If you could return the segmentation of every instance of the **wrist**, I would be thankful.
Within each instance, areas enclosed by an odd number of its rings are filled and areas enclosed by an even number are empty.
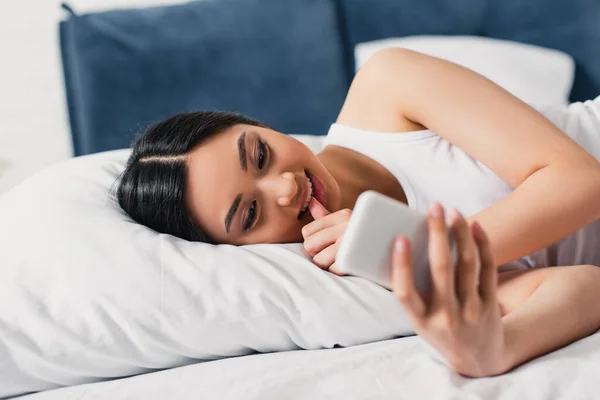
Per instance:
[[[481,354],[470,360],[461,357],[458,362],[451,363],[454,370],[462,375],[474,378],[487,377],[501,375],[511,370],[516,366],[518,358],[515,353],[514,338],[511,331],[502,322],[502,333],[496,349],[491,351],[496,355],[479,359]]]
[[[505,320],[504,317],[502,321],[504,349],[502,355],[501,365],[504,372],[508,372],[522,362],[519,360],[518,341],[518,337],[519,333],[518,330],[515,330],[513,325],[510,320]]]

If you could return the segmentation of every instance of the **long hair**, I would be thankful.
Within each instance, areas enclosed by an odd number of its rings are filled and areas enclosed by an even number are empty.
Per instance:
[[[117,191],[117,197],[120,207],[135,221],[161,233],[170,234],[186,240],[210,243],[215,243],[203,229],[195,223],[185,203],[187,165],[186,161],[190,151],[207,139],[236,125],[243,124],[270,128],[261,122],[236,113],[213,111],[202,111],[176,115],[152,125],[143,133],[133,141],[131,154],[124,170],[115,183],[120,180]]]

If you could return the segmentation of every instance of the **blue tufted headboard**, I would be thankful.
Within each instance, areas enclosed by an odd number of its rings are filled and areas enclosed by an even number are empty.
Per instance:
[[[60,23],[61,49],[72,137],[76,155],[128,147],[135,134],[148,124],[176,113],[204,109],[237,111],[259,119],[280,131],[290,133],[325,134],[341,107],[354,72],[353,48],[357,43],[377,39],[419,34],[480,35],[529,43],[562,50],[576,59],[576,74],[571,101],[588,99],[600,95],[600,1],[595,0],[305,0],[200,0],[171,6],[123,10],[77,15],[67,5],[68,17]]]

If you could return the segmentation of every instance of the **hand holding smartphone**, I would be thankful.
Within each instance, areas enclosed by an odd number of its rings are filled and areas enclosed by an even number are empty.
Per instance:
[[[395,238],[399,235],[406,235],[411,242],[413,275],[416,289],[423,297],[429,294],[431,287],[431,278],[428,259],[428,248],[429,238],[427,220],[427,214],[421,213],[411,209],[406,205],[394,199],[374,191],[366,191],[359,195],[336,256],[336,264],[341,272],[351,275],[359,276],[372,281],[390,290],[392,289],[392,248]],[[456,245],[451,231],[449,231],[452,254],[452,265],[456,266]]]

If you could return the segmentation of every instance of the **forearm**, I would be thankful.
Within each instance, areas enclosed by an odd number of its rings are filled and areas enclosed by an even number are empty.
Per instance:
[[[544,279],[530,297],[519,307],[502,318],[504,332],[508,370],[536,357],[557,349],[591,334],[600,328],[600,267],[584,266],[555,267],[562,269]]]
[[[469,221],[477,220],[487,233],[491,243],[492,252],[497,264],[501,265],[546,247],[581,228],[600,217],[600,181],[597,166],[574,163],[570,164],[554,164],[543,168],[532,174],[509,195],[491,206],[468,218]]]

